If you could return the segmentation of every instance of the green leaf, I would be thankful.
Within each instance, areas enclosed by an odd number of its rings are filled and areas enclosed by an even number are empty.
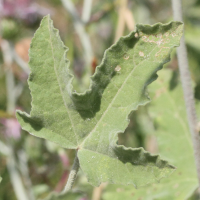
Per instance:
[[[0,177],[0,184],[2,180],[2,177]]]
[[[17,117],[23,129],[38,137],[44,138],[59,144],[60,146],[78,150],[78,156],[81,168],[92,185],[97,186],[102,182],[116,183],[121,184],[132,184],[136,187],[157,181],[171,173],[175,168],[156,155],[152,155],[141,148],[127,148],[121,145],[117,145],[118,133],[123,132],[129,123],[129,114],[133,111],[137,109],[139,105],[144,105],[149,102],[146,89],[147,85],[157,78],[156,72],[162,68],[163,64],[169,61],[169,54],[174,46],[179,45],[179,41],[182,34],[183,26],[182,22],[172,22],[166,25],[156,24],[152,26],[146,25],[137,25],[137,30],[122,38],[105,52],[102,62],[97,68],[95,73],[91,78],[90,88],[84,94],[79,94],[74,91],[72,85],[73,77],[70,73],[69,68],[69,62],[66,58],[66,54],[68,50],[63,44],[59,36],[58,32],[53,26],[49,16],[43,19],[32,41],[30,51],[30,62],[31,72],[28,83],[31,91],[32,99],[32,109],[30,115],[17,110]]]
[[[170,90],[170,81],[172,76],[172,72],[168,70],[159,71],[159,79],[149,87],[149,92],[152,97],[152,102],[149,107],[149,113],[154,121],[156,129],[155,134],[158,144],[159,153],[163,158],[168,160],[177,167],[176,171],[169,177],[163,180],[158,184],[153,184],[137,190],[131,187],[120,188],[122,186],[109,186],[103,196],[103,200],[109,200],[113,199],[118,200],[124,199],[129,200],[135,199],[150,200],[183,200],[188,199],[198,186],[196,170],[191,139],[186,115],[185,104],[181,85],[179,84],[172,90]]]

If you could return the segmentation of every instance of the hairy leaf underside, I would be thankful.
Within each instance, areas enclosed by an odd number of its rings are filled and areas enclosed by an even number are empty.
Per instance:
[[[96,72],[91,78],[90,88],[84,93],[80,94],[73,90],[72,83],[73,77],[69,69],[69,61],[66,56],[68,50],[63,44],[58,34],[58,30],[54,29],[53,24],[49,16],[45,16],[32,41],[29,54],[30,58],[29,64],[31,68],[31,73],[28,81],[32,97],[32,109],[30,115],[21,111],[17,111],[17,117],[23,129],[34,135],[54,142],[65,148],[74,149],[78,149],[78,156],[81,168],[86,175],[90,183],[97,187],[102,182],[116,183],[121,184],[132,184],[136,187],[157,181],[171,173],[175,168],[156,155],[152,155],[141,148],[127,148],[122,145],[117,145],[118,135],[125,130],[129,122],[129,116],[131,112],[137,109],[139,105],[144,105],[149,102],[146,89],[147,85],[157,78],[156,72],[162,68],[163,64],[170,60],[169,55],[173,47],[178,46],[182,34],[183,24],[180,22],[173,22],[164,25],[159,23],[152,26],[146,25],[137,25],[136,31],[132,32],[127,36],[120,38],[118,42],[106,50],[101,64],[96,68]]]

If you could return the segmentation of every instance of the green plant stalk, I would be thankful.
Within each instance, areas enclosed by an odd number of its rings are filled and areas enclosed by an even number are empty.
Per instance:
[[[192,139],[193,144],[195,161],[196,165],[198,178],[199,186],[199,191],[200,189],[200,140],[197,125],[197,118],[196,114],[194,96],[192,87],[191,83],[191,79],[188,62],[187,53],[184,37],[184,33],[183,35],[180,42],[180,47],[177,48],[177,53],[179,68],[181,81],[183,89],[184,96],[187,114],[188,122]],[[181,21],[183,21],[181,0],[172,0],[172,4],[173,10],[174,20]]]
[[[61,0],[62,3],[64,8],[69,12],[72,17],[74,25],[74,27],[78,36],[79,36],[80,41],[84,50],[84,56],[86,63],[86,71],[89,75],[90,77],[91,73],[91,69],[90,67],[93,56],[93,53],[91,43],[89,36],[85,30],[85,28],[84,24],[79,17],[79,16],[75,7],[72,1],[70,0]],[[92,3],[91,1],[90,4]]]
[[[77,173],[78,173],[80,166],[79,161],[77,156],[76,154],[72,168],[69,175],[67,183],[63,191],[61,192],[64,193],[65,193],[71,190],[75,181]]]
[[[12,71],[11,66],[13,60],[12,55],[12,46],[8,41],[4,40],[1,43],[1,47],[2,49],[4,62],[7,68],[5,72],[6,79],[7,99],[7,112],[10,114],[14,113],[16,101],[15,97],[15,93],[13,92],[15,85],[14,80],[14,76]],[[8,150],[9,153],[7,157],[7,166],[13,188],[15,192],[17,199],[22,200],[28,200],[27,194],[21,178],[19,173],[16,168],[16,161],[14,157],[14,154],[12,146],[8,144],[9,152]]]
[[[84,0],[83,5],[83,10],[81,20],[82,18],[83,23],[85,23],[85,24],[89,22],[91,14],[92,4],[92,0]]]

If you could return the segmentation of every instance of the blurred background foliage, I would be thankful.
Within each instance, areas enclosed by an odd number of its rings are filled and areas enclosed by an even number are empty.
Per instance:
[[[62,149],[55,144],[49,142],[32,136],[22,131],[15,117],[15,110],[20,109],[30,112],[31,106],[31,98],[27,83],[29,71],[28,62],[28,51],[31,40],[43,16],[50,14],[54,22],[54,26],[59,29],[61,37],[66,45],[69,49],[67,56],[71,63],[71,69],[74,73],[76,77],[74,84],[78,91],[83,91],[88,87],[89,81],[88,77],[94,73],[96,66],[100,64],[102,58],[105,50],[113,44],[121,35],[126,35],[134,29],[136,23],[151,24],[159,22],[166,23],[172,20],[172,14],[171,1],[161,0],[72,0],[0,0],[0,175],[3,179],[0,185],[0,200],[22,200],[24,191],[25,198],[29,200],[49,198],[50,199],[67,199],[88,200],[113,199],[109,195],[114,190],[105,184],[97,188],[93,188],[87,181],[81,171],[79,172],[74,189],[77,193],[71,193],[64,197],[48,196],[52,191],[57,192],[61,192],[67,180],[70,168],[73,162],[74,155],[75,151]],[[200,100],[200,0],[183,0],[183,9],[185,28],[185,36],[188,52],[189,63],[194,87],[195,98],[197,102]],[[132,147],[143,147],[152,153],[160,153],[157,141],[157,137],[153,133],[157,128],[149,110],[149,106],[142,107],[131,115],[130,123],[124,134],[119,134],[119,142],[117,143]],[[174,50],[171,62],[165,66],[171,73],[168,90],[173,90],[179,83],[179,75],[176,55]],[[196,200],[197,198],[193,188],[190,199]],[[114,188],[116,193],[127,189]],[[133,197],[130,199],[143,199]]]

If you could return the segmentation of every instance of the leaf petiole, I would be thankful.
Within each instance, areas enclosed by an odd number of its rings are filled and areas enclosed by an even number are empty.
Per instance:
[[[76,154],[73,165],[68,178],[67,183],[65,187],[61,193],[62,194],[67,192],[71,190],[75,181],[77,173],[78,173],[80,167],[79,160],[77,154]]]

